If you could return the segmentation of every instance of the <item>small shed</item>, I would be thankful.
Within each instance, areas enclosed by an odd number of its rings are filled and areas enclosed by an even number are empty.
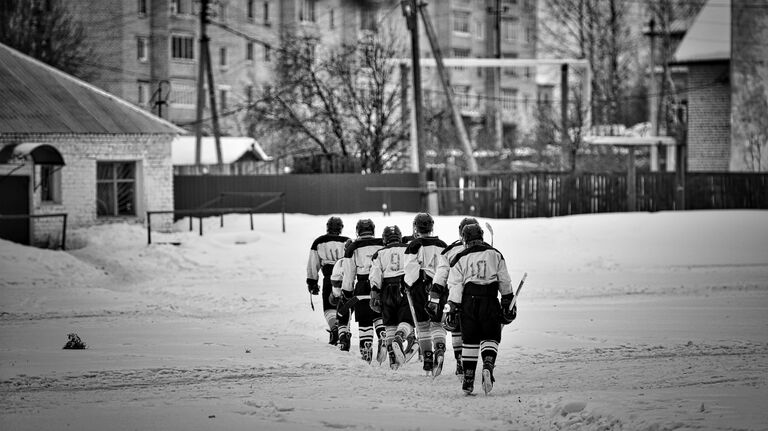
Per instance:
[[[66,226],[79,227],[108,222],[144,222],[146,210],[173,210],[173,174],[171,160],[171,143],[174,137],[187,131],[175,125],[89,84],[0,43],[0,175],[0,238],[27,244],[56,247],[65,247]]]
[[[172,158],[175,175],[203,175],[207,174],[232,175],[273,174],[277,173],[271,157],[267,155],[257,140],[250,137],[220,137],[222,161],[218,164],[215,137],[202,137],[200,147],[200,160],[197,164],[197,142],[195,136],[179,136],[172,142]]]

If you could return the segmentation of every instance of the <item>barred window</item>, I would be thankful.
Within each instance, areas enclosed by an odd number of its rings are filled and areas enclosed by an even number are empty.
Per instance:
[[[136,215],[136,162],[97,162],[97,216],[131,216]]]
[[[194,59],[194,36],[188,36],[174,35],[171,40],[172,46],[171,53],[173,59]]]
[[[453,31],[457,33],[470,34],[470,12],[464,11],[453,11]]]
[[[61,171],[59,166],[45,165],[40,165],[40,180],[41,202],[46,203],[61,203]]]

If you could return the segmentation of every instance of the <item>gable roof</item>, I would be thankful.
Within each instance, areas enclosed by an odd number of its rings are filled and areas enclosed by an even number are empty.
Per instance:
[[[697,16],[678,47],[674,55],[675,63],[688,63],[727,60],[731,58],[731,0],[709,0]]]
[[[242,161],[269,161],[273,159],[266,154],[260,145],[255,139],[248,137],[220,137],[223,164],[229,164]],[[172,159],[173,165],[195,165],[196,140],[196,136],[177,136],[172,143]],[[217,163],[215,141],[215,137],[202,137],[201,142],[201,164],[206,165],[212,165]]]
[[[0,43],[0,121],[0,133],[65,133],[90,134],[185,134],[187,131],[128,102]]]

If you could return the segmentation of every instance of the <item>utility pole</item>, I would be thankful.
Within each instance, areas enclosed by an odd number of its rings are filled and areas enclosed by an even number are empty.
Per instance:
[[[469,172],[476,173],[478,169],[476,161],[472,153],[473,150],[460,112],[455,106],[453,96],[453,92],[448,75],[443,63],[443,58],[431,20],[426,9],[426,5],[421,5],[420,10],[425,29],[436,64],[443,89],[446,95],[447,105],[457,131],[458,137],[461,142]]]
[[[222,159],[220,137],[220,131],[219,131],[212,71],[209,52],[209,39],[207,32],[209,5],[209,0],[200,0],[200,27],[197,93],[196,136],[196,144],[195,161],[197,166],[201,165],[202,134],[203,116],[205,104],[204,82],[207,74],[208,80],[209,92],[214,136],[217,154],[217,164],[222,165]]]
[[[503,125],[501,103],[501,67],[496,67],[488,70],[491,75],[490,83],[492,94],[492,102],[487,105],[491,112],[486,116],[490,119],[492,117],[494,132],[494,145],[497,150],[503,149]],[[489,28],[493,28],[492,37],[486,45],[493,52],[493,56],[498,59],[502,59],[501,40],[501,32],[502,12],[506,11],[506,8],[502,9],[501,0],[487,0],[487,12],[492,18],[487,21]]]
[[[561,69],[561,129],[561,145],[564,165],[569,171],[573,172],[575,167],[575,152],[571,147],[568,123],[568,95],[569,91],[568,78],[568,64],[562,64]]]
[[[418,3],[421,0],[402,0],[401,3],[402,10],[405,17],[408,29],[411,33],[411,45],[412,71],[414,102],[415,122],[415,138],[417,146],[418,170],[418,174],[419,188],[423,189],[422,196],[422,208],[426,208],[426,188],[427,184],[426,177],[426,166],[424,142],[422,93],[421,80],[421,74],[418,25]]]
[[[649,88],[649,95],[648,99],[649,105],[649,112],[651,127],[651,132],[654,137],[659,135],[658,111],[657,94],[657,85],[655,73],[655,38],[656,36],[655,21],[652,17],[648,24],[648,34],[650,41],[650,65]],[[655,172],[659,170],[659,148],[654,144],[650,149],[651,154],[650,167],[651,171]]]

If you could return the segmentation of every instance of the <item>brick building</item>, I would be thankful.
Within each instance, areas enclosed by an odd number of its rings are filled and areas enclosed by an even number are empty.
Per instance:
[[[171,162],[171,141],[184,130],[91,85],[0,44],[0,139],[0,215],[26,215],[67,214],[67,226],[76,227],[111,221],[143,221],[146,210],[173,210],[173,172]],[[16,220],[0,220],[0,237],[25,243],[59,245],[63,227],[59,218],[33,218]]]
[[[687,144],[688,170],[721,172],[734,171],[764,171],[768,168],[768,67],[764,60],[768,55],[768,46],[763,42],[768,36],[768,7],[760,0],[709,0],[699,14],[675,53],[675,62],[688,70],[685,88],[688,103]],[[750,143],[748,137],[756,134],[758,138]]]

